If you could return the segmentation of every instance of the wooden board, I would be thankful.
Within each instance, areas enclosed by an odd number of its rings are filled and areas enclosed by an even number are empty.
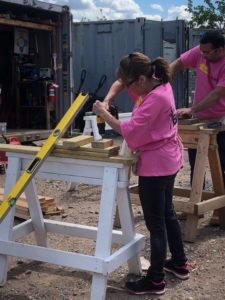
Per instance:
[[[92,160],[108,162],[115,163],[120,163],[129,165],[133,163],[134,159],[133,157],[112,156],[108,157],[96,157],[92,156],[78,155],[74,150],[74,154],[72,157],[66,153],[67,154],[57,153],[56,153],[54,149],[53,151],[50,155],[52,156],[59,157],[73,158],[85,160]],[[31,154],[35,155],[40,149],[40,147],[30,146],[19,145],[5,144],[0,144],[0,151],[3,151],[17,153]]]
[[[178,124],[187,125],[199,123],[201,122],[199,119],[195,118],[179,118],[178,120]]]
[[[195,124],[186,125],[184,124],[179,124],[178,126],[178,130],[197,130],[205,128],[207,128],[207,127],[206,123],[197,123]]]
[[[92,145],[93,148],[102,149],[104,149],[113,145],[113,140],[111,139],[101,139],[103,140],[96,141],[92,141],[91,145]]]
[[[71,152],[66,152],[71,154],[71,155],[76,152],[77,155],[80,151],[83,154],[85,154],[85,152],[91,152],[106,153],[112,155],[110,156],[118,154],[119,148],[121,147],[117,146],[114,146],[108,147],[104,149],[98,148],[93,148],[91,144],[91,143],[78,147],[72,150],[70,149],[65,150],[63,147],[62,143],[57,145],[54,151],[59,152],[61,151],[57,151],[55,150],[60,150],[64,149],[63,153],[64,152],[68,150]]]
[[[81,136],[72,137],[74,138],[64,139],[63,142],[63,148],[68,149],[74,149],[81,146],[89,143],[92,142],[93,138],[93,136],[85,135],[79,135]]]
[[[16,203],[15,216],[19,218],[25,219],[25,220],[30,218],[29,206],[24,193],[23,193],[17,201]],[[44,214],[48,212],[50,212],[56,209],[56,206],[55,199],[51,197],[45,196],[38,196],[40,203],[41,209]],[[3,200],[4,190],[3,188],[0,188],[0,202]]]
[[[110,146],[106,148],[94,148],[93,149],[92,144],[88,144],[86,145],[85,145],[81,147],[76,149],[75,152],[76,150],[81,151],[89,151],[93,152],[108,153],[114,153],[114,156],[116,152],[117,153],[120,148],[120,146]]]
[[[114,149],[112,149],[109,151],[102,152],[96,151],[88,151],[88,149],[85,151],[84,149],[80,150],[74,150],[74,151],[63,149],[56,149],[54,150],[54,154],[58,154],[58,155],[62,154],[63,156],[66,155],[70,157],[75,157],[75,158],[80,155],[87,157],[94,157],[92,158],[98,157],[102,158],[107,157],[105,158],[110,157],[118,154],[119,149],[118,147]]]

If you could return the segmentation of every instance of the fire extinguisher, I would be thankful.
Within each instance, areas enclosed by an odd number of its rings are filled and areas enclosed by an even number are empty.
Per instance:
[[[54,104],[56,101],[56,89],[58,86],[58,85],[52,82],[49,82],[47,86],[48,96],[48,101]]]

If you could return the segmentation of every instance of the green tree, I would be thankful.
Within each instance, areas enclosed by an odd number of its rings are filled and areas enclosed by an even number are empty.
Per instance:
[[[192,0],[188,0],[188,6],[187,11],[192,14],[192,18],[189,22],[190,27],[215,28],[213,29],[225,29],[225,1],[223,0],[215,0],[217,1],[209,0],[204,0],[205,5],[199,5],[194,7],[193,5],[193,1]]]

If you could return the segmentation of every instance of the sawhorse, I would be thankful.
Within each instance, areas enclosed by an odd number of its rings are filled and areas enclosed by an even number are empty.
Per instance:
[[[133,273],[140,274],[141,270],[139,255],[140,251],[144,248],[144,236],[135,233],[133,217],[128,189],[129,183],[128,177],[131,160],[127,159],[121,159],[116,157],[98,161],[93,158],[76,158],[71,154],[72,157],[61,157],[52,156],[48,157],[35,176],[47,179],[63,180],[68,181],[102,186],[100,205],[99,219],[97,227],[81,225],[45,219],[43,217],[34,181],[33,179],[26,188],[25,193],[29,206],[31,219],[24,222],[18,225],[14,226],[14,219],[15,207],[11,209],[3,221],[0,225],[0,285],[4,285],[6,281],[8,265],[7,261],[8,255],[26,258],[74,268],[92,272],[93,274],[91,293],[90,300],[104,300],[106,295],[107,279],[108,275],[124,263],[128,261],[129,272]],[[94,256],[48,248],[47,233],[56,233],[66,235],[77,236],[83,238],[96,240],[95,254]],[[5,188],[5,194],[7,194],[16,181],[20,174],[26,167],[37,151],[35,147],[31,147],[19,146],[15,149],[10,144],[7,151],[8,159],[8,165]],[[17,240],[34,231],[37,245],[33,245],[17,242]],[[121,230],[113,230],[113,223],[116,206],[117,202],[121,225]],[[112,242],[120,245],[119,249],[112,253]]]
[[[194,242],[196,238],[199,215],[218,209],[219,223],[221,227],[225,227],[225,193],[222,173],[218,150],[217,139],[217,135],[220,130],[225,130],[225,128],[209,129],[202,125],[192,124],[194,125],[179,125],[179,132],[184,148],[197,149],[196,159],[194,169],[191,189],[186,189],[178,187],[175,187],[173,195],[190,199],[188,201],[175,199],[174,203],[176,210],[187,214],[187,219],[185,223],[184,234],[184,239],[190,242]],[[206,170],[207,159],[208,160],[212,179],[213,188],[212,192],[203,191],[203,186]]]

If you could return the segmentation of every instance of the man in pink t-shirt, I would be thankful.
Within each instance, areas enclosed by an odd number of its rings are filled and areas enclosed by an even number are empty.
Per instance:
[[[216,31],[208,31],[201,37],[199,46],[195,47],[184,53],[176,60],[170,64],[171,76],[179,69],[186,68],[195,69],[196,71],[195,92],[192,106],[188,108],[181,108],[177,110],[178,115],[193,115],[198,118],[203,120],[216,121],[223,123],[225,123],[225,40],[223,35]],[[225,185],[225,132],[220,132],[217,137],[218,146],[224,182]],[[192,179],[196,153],[196,149],[189,149],[189,159],[191,167],[191,181]]]

